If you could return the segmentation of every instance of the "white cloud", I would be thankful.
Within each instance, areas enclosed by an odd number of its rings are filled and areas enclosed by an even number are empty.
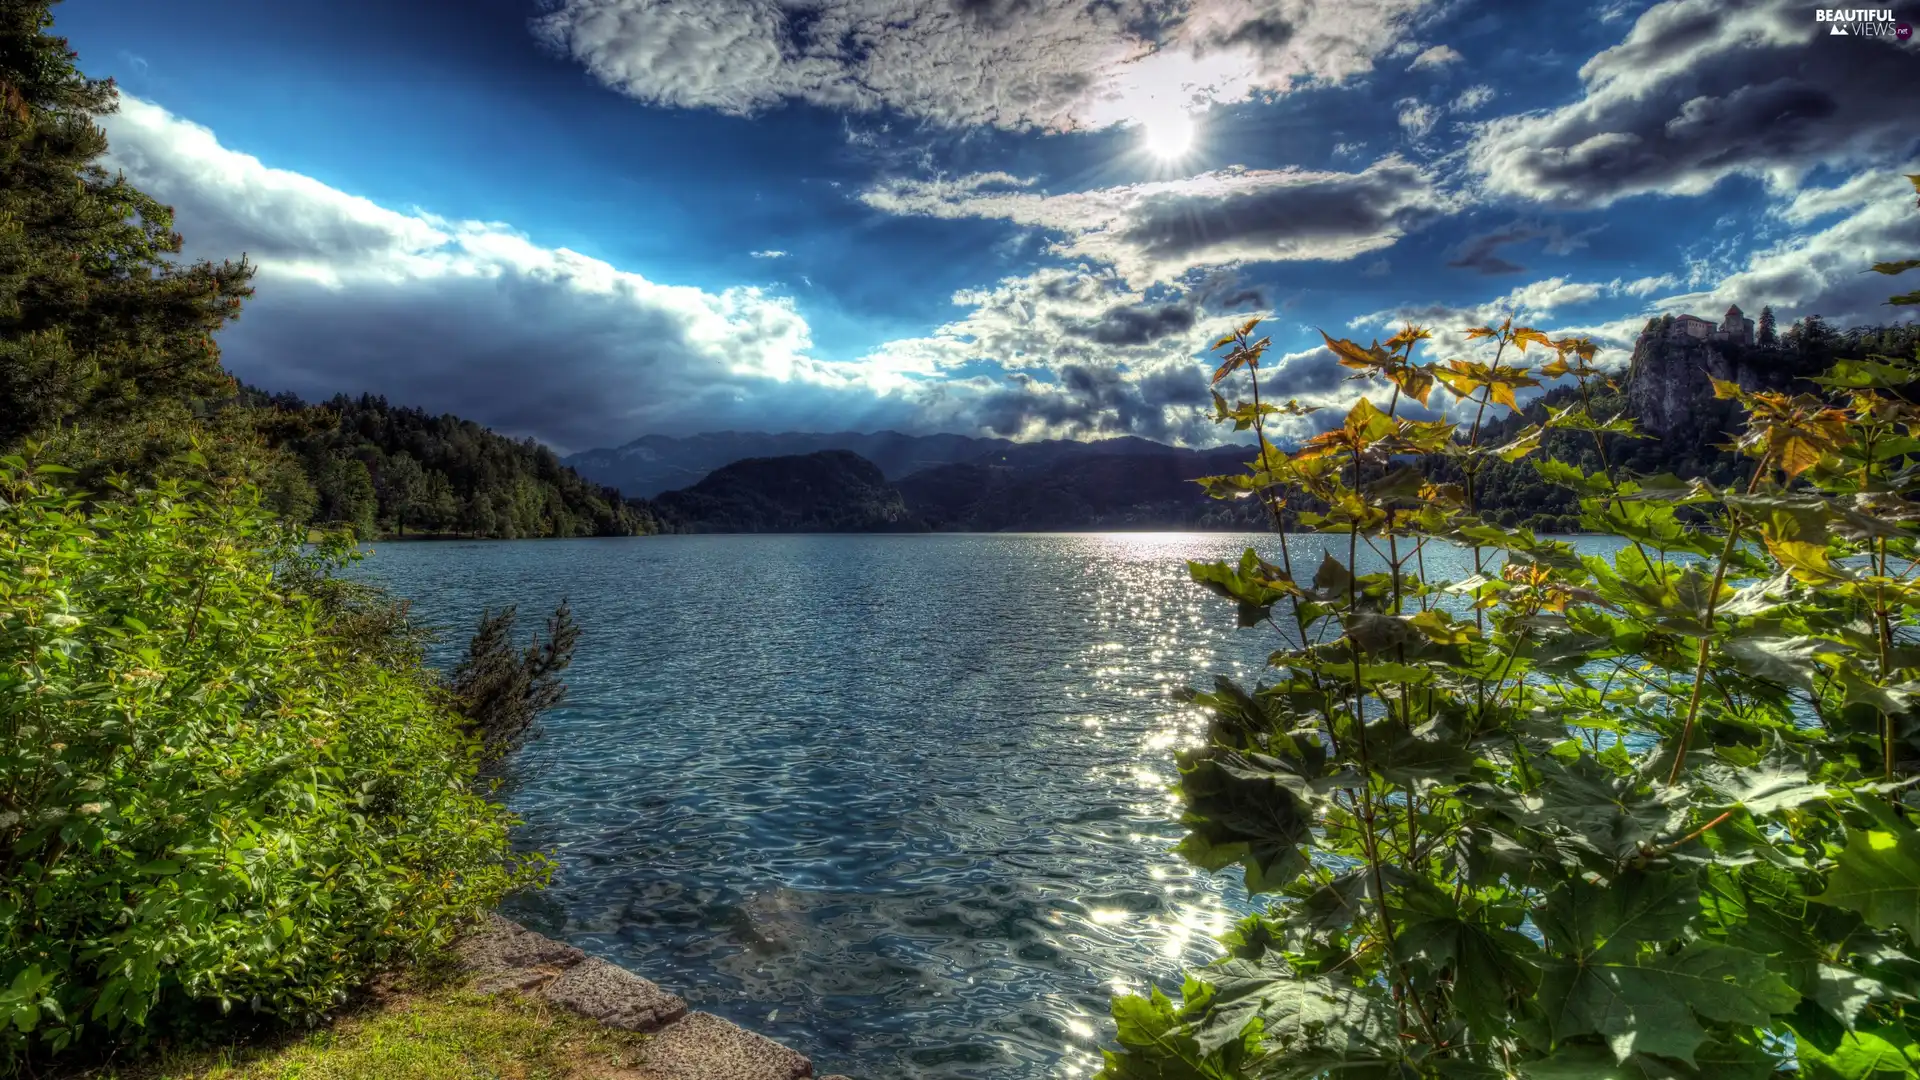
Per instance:
[[[790,253],[786,251],[778,249],[763,249],[750,252],[751,257],[758,259],[775,259],[787,257]]]
[[[1243,100],[1254,93],[1285,92],[1302,81],[1334,83],[1365,74],[1423,0],[1355,0],[1337,5],[1305,0],[1117,0],[814,0],[703,0],[697,5],[658,0],[561,0],[533,23],[538,37],[581,63],[601,82],[646,102],[750,115],[789,100],[864,112],[886,107],[944,124],[1061,131],[1126,122],[1151,109]]]
[[[1408,71],[1426,68],[1438,69],[1461,61],[1465,58],[1456,50],[1450,46],[1442,44],[1424,50],[1410,63]]]
[[[1571,281],[1558,275],[1519,286],[1501,295],[1475,304],[1407,303],[1355,317],[1348,322],[1349,328],[1390,333],[1409,322],[1432,329],[1431,357],[1467,356],[1486,352],[1480,344],[1466,339],[1465,332],[1469,327],[1496,325],[1511,315],[1519,324],[1532,326],[1559,337],[1574,331],[1556,311],[1589,303],[1607,296],[1608,286],[1602,283]]]
[[[1752,312],[1771,304],[1782,321],[1816,313],[1837,324],[1880,324],[1913,320],[1917,313],[1886,305],[1887,297],[1912,287],[1898,279],[1866,271],[1872,263],[1910,257],[1920,249],[1920,213],[1914,206],[1911,185],[1897,172],[1861,175],[1834,187],[1805,190],[1776,212],[1787,223],[1805,223],[1839,213],[1845,216],[1816,231],[1793,237],[1750,254],[1740,268],[1703,289],[1662,298],[1657,305],[1667,311],[1723,312],[1730,303]],[[1900,172],[1920,172],[1920,160],[1906,165]]]
[[[961,430],[1032,436],[1136,434],[1206,443],[1218,435],[1203,420],[1205,366],[1194,356],[1235,317],[1265,302],[1225,273],[1189,274],[1177,287],[1131,287],[1109,268],[1051,269],[954,296],[973,311],[927,336],[888,343],[855,361],[829,362],[813,357],[810,329],[789,299],[749,287],[709,290],[669,285],[562,248],[548,248],[502,224],[448,220],[423,211],[390,209],[223,146],[211,131],[130,96],[106,122],[114,150],[107,164],[174,208],[191,256],[225,257],[247,250],[259,265],[258,294],[220,339],[228,368],[254,384],[320,399],[339,392],[384,394],[398,402],[456,414],[566,450],[620,444],[646,432],[679,433],[720,428]],[[936,198],[963,200],[1024,184],[1003,174],[932,185]],[[974,363],[996,373],[959,376],[955,370]]]
[[[1414,99],[1403,99],[1398,104],[1397,121],[1414,139],[1423,138],[1430,133],[1439,115],[1438,109],[1431,105],[1419,102]]]
[[[1476,111],[1494,98],[1496,93],[1491,86],[1484,84],[1476,84],[1463,91],[1451,102],[1449,109],[1454,112],[1461,113]]]
[[[1672,274],[1642,277],[1631,281],[1617,280],[1609,285],[1612,290],[1625,295],[1636,297],[1643,297],[1664,289],[1671,289],[1679,284],[1678,278]]]
[[[976,425],[993,433],[1020,438],[1075,437],[1135,434],[1178,442],[1212,443],[1219,437],[1202,415],[1207,404],[1206,363],[1195,358],[1237,321],[1265,311],[1265,298],[1227,273],[1198,277],[1175,287],[1133,288],[1110,270],[1084,265],[1043,269],[1004,279],[989,288],[962,290],[951,298],[970,312],[925,336],[888,341],[857,363],[863,370],[909,374],[929,380],[919,398],[933,426]],[[1006,380],[954,379],[947,373],[984,362],[1010,372]]]
[[[1453,209],[1453,199],[1436,188],[1429,173],[1396,157],[1388,157],[1357,173],[1230,169],[1184,179],[1054,195],[1024,189],[1028,184],[1003,175],[931,182],[899,180],[869,190],[861,196],[870,205],[892,213],[951,218],[1001,219],[1062,234],[1054,252],[1112,266],[1135,287],[1173,278],[1193,268],[1270,261],[1347,260],[1385,247]]]
[[[830,413],[842,424],[859,409],[887,411],[890,422],[912,415],[905,401],[883,399],[856,369],[812,358],[810,328],[788,299],[745,286],[714,291],[665,284],[563,248],[548,248],[500,223],[448,220],[423,211],[391,209],[223,146],[213,132],[146,101],[122,95],[120,111],[102,119],[113,145],[107,164],[172,207],[190,255],[223,258],[245,252],[258,264],[258,294],[220,338],[228,367],[251,382],[312,396],[371,391],[432,409],[457,412],[508,432],[575,449],[624,441],[644,432],[739,424],[744,416],[797,426]]]

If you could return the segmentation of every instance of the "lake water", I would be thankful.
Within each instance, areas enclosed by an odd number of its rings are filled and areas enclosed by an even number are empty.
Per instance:
[[[519,604],[524,631],[566,596],[584,630],[564,704],[522,756],[511,804],[527,821],[522,840],[556,858],[553,886],[510,907],[523,922],[652,978],[693,1003],[809,1053],[819,1074],[999,1080],[1086,1076],[1098,1068],[1110,994],[1155,983],[1174,991],[1181,969],[1217,955],[1210,939],[1249,906],[1236,874],[1199,873],[1168,851],[1181,835],[1169,792],[1174,748],[1198,740],[1205,721],[1171,694],[1221,673],[1254,678],[1277,642],[1271,630],[1235,630],[1232,607],[1187,580],[1182,560],[1236,557],[1250,542],[1278,562],[1274,538],[1204,534],[685,537],[384,545],[361,567],[450,631],[441,658],[458,652],[483,605]],[[1466,552],[1431,551],[1428,574],[1459,579],[1470,573]],[[1318,565],[1319,537],[1294,541],[1295,564]]]

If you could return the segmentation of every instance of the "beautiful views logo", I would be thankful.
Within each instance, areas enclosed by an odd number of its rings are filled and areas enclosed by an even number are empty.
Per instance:
[[[1891,36],[1905,42],[1911,35],[1911,29],[1907,24],[1895,22],[1893,9],[1816,9],[1816,22],[1829,24],[1829,36]]]

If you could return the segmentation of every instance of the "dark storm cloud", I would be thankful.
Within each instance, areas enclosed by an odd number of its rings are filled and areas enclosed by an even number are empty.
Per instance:
[[[1447,263],[1449,267],[1472,270],[1485,275],[1497,275],[1523,272],[1525,267],[1500,255],[1501,248],[1545,239],[1545,253],[1561,256],[1586,245],[1585,234],[1568,237],[1559,225],[1550,226],[1535,222],[1517,221],[1498,229],[1468,237],[1458,245],[1456,257]]]
[[[1153,408],[1204,406],[1211,402],[1206,372],[1198,365],[1178,364],[1144,375],[1136,381],[1141,401]]]
[[[1495,275],[1521,272],[1526,268],[1497,254],[1500,248],[1532,239],[1533,231],[1520,227],[1509,227],[1505,229],[1472,237],[1463,242],[1458,256],[1447,263],[1449,267],[1471,269],[1481,274]]]
[[[1105,345],[1141,345],[1186,332],[1194,326],[1199,315],[1191,305],[1170,304],[1126,306],[1110,310],[1096,321],[1067,327],[1068,332]]]
[[[1200,407],[1210,402],[1204,373],[1197,363],[1173,362],[1146,372],[1128,372],[1111,365],[1069,364],[1060,367],[1053,383],[1020,377],[981,397],[970,409],[982,430],[1001,435],[1033,434],[1038,429],[1055,436],[1098,437],[1133,435],[1161,440],[1185,440],[1206,433]]]
[[[1356,238],[1395,236],[1434,221],[1440,213],[1409,195],[1423,188],[1426,178],[1418,167],[1396,161],[1374,167],[1361,174],[1327,174],[1284,184],[1220,189],[1170,190],[1148,195],[1132,207],[1117,239],[1158,264],[1193,264],[1225,246],[1239,251],[1285,253],[1277,257],[1348,258]]]
[[[1330,350],[1321,347],[1285,356],[1280,364],[1271,368],[1266,377],[1270,394],[1284,398],[1316,399],[1342,388],[1353,372],[1341,366]]]
[[[1624,42],[1593,57],[1580,71],[1586,91],[1564,107],[1494,120],[1480,130],[1467,154],[1490,190],[1568,207],[1597,207],[1640,193],[1701,194],[1732,173],[1761,176],[1784,188],[1819,165],[1875,164],[1907,157],[1915,145],[1914,115],[1920,115],[1920,42],[1899,43],[1892,37],[1830,36],[1811,6],[1792,0],[1753,0],[1733,5],[1711,0],[1669,0],[1643,12]],[[1898,18],[1920,22],[1920,5],[1905,0],[1893,6]]]
[[[1063,234],[1058,251],[1108,265],[1135,286],[1170,280],[1197,268],[1275,261],[1342,261],[1389,246],[1408,232],[1425,226],[1455,209],[1455,198],[1438,189],[1427,169],[1390,156],[1357,173],[1229,169],[1178,180],[1046,195],[1004,174],[980,174],[955,180],[896,180],[875,186],[861,195],[868,205],[894,214],[1006,220]]]

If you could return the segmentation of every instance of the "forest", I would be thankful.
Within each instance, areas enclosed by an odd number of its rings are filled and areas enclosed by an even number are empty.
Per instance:
[[[467,419],[391,404],[384,397],[341,395],[311,406],[292,395],[242,387],[233,404],[255,414],[254,423],[284,457],[267,492],[275,507],[290,519],[319,524],[349,524],[363,537],[455,536],[505,539],[646,535],[659,530],[645,503],[624,499],[616,489],[590,483],[564,464],[552,450],[534,440],[511,440]]]

